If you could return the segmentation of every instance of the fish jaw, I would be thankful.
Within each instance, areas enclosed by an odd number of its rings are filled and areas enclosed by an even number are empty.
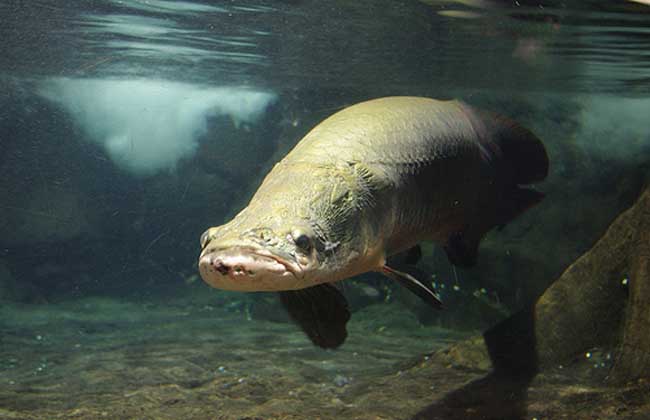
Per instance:
[[[199,271],[204,281],[213,287],[226,290],[241,291],[268,291],[291,290],[305,287],[303,268],[297,263],[266,250],[249,247],[230,247],[219,249],[205,249],[199,259]]]

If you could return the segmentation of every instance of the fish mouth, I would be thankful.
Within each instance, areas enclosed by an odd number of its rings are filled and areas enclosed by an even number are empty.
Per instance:
[[[262,258],[273,260],[280,265],[284,266],[285,270],[291,273],[294,277],[298,278],[302,277],[303,273],[303,269],[297,262],[291,261],[292,259],[290,255],[282,256],[276,253],[267,250],[261,249],[256,249],[250,248],[248,252],[252,255]]]
[[[268,250],[249,247],[231,247],[225,248],[205,249],[199,259],[199,271],[204,281],[214,287],[228,290],[251,291],[264,291],[283,290],[287,288],[287,283],[296,284],[304,275],[302,267],[291,259]]]

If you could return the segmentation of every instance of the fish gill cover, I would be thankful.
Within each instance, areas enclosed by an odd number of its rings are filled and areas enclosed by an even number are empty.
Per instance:
[[[41,95],[63,106],[73,117],[86,134],[86,139],[102,146],[113,161],[122,168],[138,176],[148,176],[164,170],[172,170],[180,159],[191,157],[196,152],[198,138],[206,132],[206,117],[224,115],[231,117],[235,125],[255,122],[275,98],[274,93],[234,87],[207,87],[163,80],[138,79],[134,80],[113,80],[53,78],[43,83],[40,90]]]

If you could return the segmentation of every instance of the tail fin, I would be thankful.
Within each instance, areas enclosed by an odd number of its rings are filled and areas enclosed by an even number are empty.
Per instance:
[[[539,203],[545,195],[533,189],[520,186],[542,181],[547,177],[549,169],[549,159],[543,143],[536,135],[513,120],[497,114],[484,114],[484,122],[490,129],[491,139],[498,147],[500,151],[502,168],[506,177],[504,195],[501,199],[496,225],[502,227],[525,211]]]
[[[495,114],[489,114],[485,122],[492,126],[492,137],[499,147],[504,161],[511,167],[513,180],[516,185],[524,185],[542,181],[547,177],[549,168],[549,159],[543,143],[538,137],[529,130],[516,122],[506,117]]]
[[[521,186],[542,181],[547,177],[549,169],[549,160],[543,142],[529,130],[507,117],[465,106],[465,110],[477,135],[477,140],[481,147],[482,155],[494,170],[496,178],[495,196],[491,197],[483,208],[482,221],[465,229],[451,234],[445,246],[445,250],[452,264],[460,266],[471,266],[475,264],[479,242],[486,232],[495,227],[500,229],[521,214],[538,203],[544,198],[544,194],[533,189]]]

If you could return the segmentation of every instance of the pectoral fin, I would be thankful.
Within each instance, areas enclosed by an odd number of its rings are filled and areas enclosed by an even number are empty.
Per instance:
[[[407,272],[394,269],[386,265],[382,266],[382,272],[388,277],[396,281],[401,285],[405,287],[435,308],[442,308],[442,302],[436,293],[432,289],[428,287],[415,277]],[[418,270],[414,267],[411,267],[413,271]]]
[[[337,348],[344,342],[347,336],[346,325],[350,317],[347,301],[341,292],[333,285],[326,283],[304,289],[279,292],[280,300],[294,322],[298,324],[314,344],[322,348]]]

